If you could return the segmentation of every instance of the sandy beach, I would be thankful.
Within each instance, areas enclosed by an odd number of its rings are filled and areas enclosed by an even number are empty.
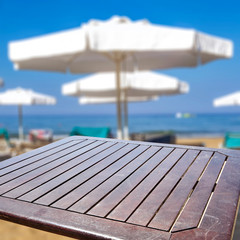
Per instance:
[[[0,239],[3,240],[51,240],[69,240],[73,238],[70,238],[42,231],[27,227],[12,223],[0,220]]]
[[[188,138],[184,137],[186,138],[177,138],[176,140],[176,144],[185,145],[201,145],[208,148],[221,148],[224,140],[223,137],[194,137]]]

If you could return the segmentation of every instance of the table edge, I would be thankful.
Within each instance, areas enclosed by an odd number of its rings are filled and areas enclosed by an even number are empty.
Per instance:
[[[227,149],[219,148],[211,148],[195,146],[185,145],[174,144],[160,143],[140,141],[130,140],[121,140],[114,138],[101,138],[97,137],[79,136],[71,136],[71,137],[64,138],[66,139],[69,138],[69,140],[82,140],[87,138],[88,139],[103,141],[105,140],[108,141],[118,142],[125,143],[138,144],[150,146],[169,147],[187,149],[191,149],[205,151],[212,151],[217,152],[223,154],[227,156],[238,157],[240,157],[240,150]]]
[[[171,233],[165,232],[155,229],[148,228],[127,223],[120,222],[82,214],[45,206],[41,205],[34,205],[30,203],[0,196],[0,219],[35,228],[46,231],[78,239],[81,237],[81,239],[140,239],[138,240],[156,239],[169,240]],[[24,210],[29,213],[25,215]],[[118,233],[116,234],[110,234],[112,233]]]

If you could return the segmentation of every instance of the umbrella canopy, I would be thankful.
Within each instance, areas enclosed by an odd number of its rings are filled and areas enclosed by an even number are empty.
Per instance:
[[[134,73],[121,73],[121,83],[120,89],[122,93],[121,100],[124,104],[124,111],[125,121],[124,126],[125,138],[128,138],[127,102],[132,102],[154,100],[159,96],[179,94],[187,93],[189,90],[189,85],[185,82],[180,81],[176,78],[161,74],[156,73],[149,71],[142,71]],[[115,77],[114,73],[99,73],[68,83],[64,84],[62,87],[62,93],[65,95],[80,97],[79,102],[81,104],[88,104],[111,103],[116,103],[116,99],[115,94],[116,86]]]
[[[125,58],[127,69],[131,70],[135,67],[132,58],[136,59],[139,69],[163,69],[177,67],[198,66],[198,57],[203,64],[221,58],[230,58],[232,55],[232,45],[231,41],[226,40],[202,33],[192,29],[175,28],[152,24],[146,20],[132,21],[126,17],[118,17],[116,16],[106,21],[92,20],[78,28],[19,41],[14,41],[9,44],[9,57],[14,62],[16,69],[27,69],[56,71],[65,72],[68,70],[73,73],[108,71],[116,70],[115,61]]]
[[[136,67],[141,70],[156,69],[163,69],[177,67],[192,67],[197,66],[200,62],[205,63],[222,58],[230,58],[232,55],[232,45],[231,41],[226,40],[198,32],[193,29],[187,29],[168,27],[152,24],[145,20],[132,22],[128,17],[114,17],[109,20],[105,21],[92,20],[78,28],[53,34],[25,40],[12,42],[9,45],[9,57],[14,63],[16,69],[25,69],[66,72],[79,73],[106,71],[116,71],[116,82],[117,90],[120,88],[120,77],[121,65],[124,61],[126,66],[126,70],[132,70]],[[120,91],[116,92],[117,106],[117,112],[119,117],[121,112],[120,95]],[[121,138],[121,118],[118,118],[118,137]]]
[[[215,107],[230,106],[239,106],[240,104],[240,91],[230,94],[224,96],[219,98],[214,99],[213,104]]]
[[[137,71],[139,72],[131,73],[129,72],[121,74],[121,83],[120,90],[125,91],[128,98],[141,97],[150,97],[158,95],[168,95],[175,94],[184,93],[188,92],[189,88],[188,83],[180,81],[176,78],[172,77],[162,74],[155,73],[150,71]],[[63,85],[62,88],[62,94],[70,96],[76,96],[95,97],[114,98],[116,95],[116,88],[115,73],[97,73]]]
[[[19,88],[8,90],[2,93],[0,93],[0,105],[18,105],[19,113],[19,139],[23,139],[23,135],[22,116],[22,105],[47,105],[51,104],[51,105],[56,103],[56,99],[55,98],[48,95],[37,93],[29,89],[24,89],[19,87]]]
[[[2,78],[0,78],[0,86],[1,88],[4,84],[4,82]]]

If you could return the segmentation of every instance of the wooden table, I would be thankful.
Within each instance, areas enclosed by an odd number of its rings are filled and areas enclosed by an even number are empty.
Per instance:
[[[9,221],[52,232],[76,238],[87,239],[212,239],[230,239],[238,206],[240,187],[240,155],[239,151],[150,143],[125,141],[85,137],[70,137],[7,160],[0,163],[0,218]]]

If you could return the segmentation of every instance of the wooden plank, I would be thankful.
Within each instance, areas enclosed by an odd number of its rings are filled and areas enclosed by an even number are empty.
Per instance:
[[[52,206],[60,208],[68,208],[71,206],[81,198],[85,195],[87,194],[99,185],[101,184],[114,174],[120,170],[125,166],[132,162],[135,157],[138,156],[138,153],[141,149],[142,148],[135,145],[129,153],[129,151],[120,158],[112,164],[94,176],[84,183],[79,186],[66,196],[61,199],[52,205]],[[114,161],[114,159],[111,160]]]
[[[216,153],[207,167],[202,177],[193,192],[189,200],[184,208],[173,229],[172,232],[187,229],[196,228],[198,225],[208,201],[209,200],[213,189],[222,167],[224,160],[225,160],[225,156],[217,154]]]
[[[24,167],[32,164],[47,157],[57,153],[61,153],[61,151],[77,144],[79,142],[74,141],[70,141],[72,142],[67,143],[62,146],[62,145],[44,152],[42,154],[38,154],[37,156],[30,157],[27,159],[23,161],[21,161],[15,164],[1,170],[1,176],[0,178],[2,182],[6,181],[4,178],[6,174],[10,174],[10,173],[18,170],[19,168],[21,172],[21,169]],[[31,169],[31,166],[30,167]]]
[[[142,203],[136,208],[134,212],[127,221],[127,222],[146,226],[148,224],[155,214],[159,207],[167,197],[168,195],[178,182],[184,173],[199,153],[199,151],[189,150],[181,157],[179,161],[178,160],[177,162],[175,158],[176,163],[171,169],[168,173],[159,183],[156,187]]]
[[[148,160],[140,167],[130,176],[126,179],[110,193],[88,212],[86,213],[89,214],[104,217],[108,215],[108,213],[134,189],[145,177],[161,163],[173,149],[171,148],[165,148],[161,149],[158,155],[156,157],[155,155],[158,148],[156,147],[152,147],[149,149],[138,158]]]
[[[64,155],[69,152],[69,148],[76,146],[77,143],[72,141],[70,144],[65,144],[64,147],[57,148],[54,150],[48,152],[41,155],[39,153],[38,157],[34,158],[30,158],[26,161],[23,163],[28,163],[28,165],[18,166],[18,168],[15,164],[17,170],[13,170],[9,172],[11,173],[7,173],[1,177],[0,178],[0,185],[14,179],[31,171],[37,169],[42,166],[48,163],[50,163],[51,159],[51,155],[52,156],[56,156],[57,153]],[[53,161],[55,160],[54,157],[52,157]],[[49,158],[50,156],[50,160]]]
[[[109,166],[114,162],[113,159],[116,161],[137,146],[135,145],[128,145],[120,143],[114,146],[114,150],[109,149],[108,151],[98,155],[98,160],[96,157],[95,159],[96,161],[103,160],[93,166],[80,174],[77,175],[70,179],[69,181],[65,182],[59,186],[43,196],[41,198],[37,199],[36,203],[39,203],[45,205],[50,205],[60,198],[65,195],[66,195],[67,198],[69,192],[78,187],[78,186],[97,174]]]
[[[96,188],[82,198],[71,207],[70,210],[83,213],[87,211],[91,208],[98,202],[106,195],[110,192],[126,178],[130,175],[132,174],[147,160],[146,155],[147,155],[145,151],[150,147],[146,146],[140,146],[135,150],[137,151],[136,156],[129,164],[125,166],[112,176]],[[159,148],[155,150],[158,152]]]
[[[234,222],[234,220],[236,213],[239,198],[240,188],[240,176],[239,172],[240,166],[240,158],[229,157],[224,168],[214,192],[210,202],[208,206],[202,221],[200,225],[201,228],[218,232],[220,234],[228,235],[230,240]]]
[[[89,169],[86,169],[86,171],[81,172],[81,177],[77,175],[80,173],[77,168],[72,171],[68,173],[70,175],[65,177],[69,179],[68,181],[64,181],[65,176],[64,175],[62,179],[57,178],[52,180],[49,184],[53,186],[53,187],[57,187],[56,189],[52,188],[53,189],[35,201],[38,203],[44,204],[45,205],[49,205],[54,202],[57,198],[61,198],[62,194],[66,194],[81,183],[81,181],[85,181],[89,178],[91,177],[91,172],[93,176],[94,175],[98,173],[101,169],[107,167],[109,163],[110,165],[111,160],[111,156],[125,146],[127,146],[121,143],[118,143],[113,146],[105,151],[100,153],[96,156],[95,156],[93,160],[96,164],[92,165]]]
[[[68,138],[63,139],[52,143],[39,148],[33,150],[29,152],[16,156],[11,158],[6,161],[0,162],[0,177],[2,174],[2,169],[6,168],[19,162],[27,159],[30,157],[35,157],[39,154],[41,154],[45,152],[55,148],[59,146],[63,146],[63,145],[72,141],[73,141],[73,139],[72,137],[68,137]],[[86,140],[86,139],[82,138],[77,141],[82,141]],[[76,140],[75,137],[74,140]]]
[[[90,151],[87,152],[75,158],[71,161],[67,162],[59,167],[59,170],[56,168],[44,175],[40,176],[41,179],[44,183],[39,186],[35,188],[31,191],[21,196],[19,199],[32,202],[39,198],[45,194],[63,183],[71,178],[97,163],[95,159],[96,155],[108,150],[108,148],[109,148],[116,144],[112,142],[108,142],[96,147]],[[32,182],[31,185],[33,185]],[[60,174],[57,173],[59,172]]]
[[[113,210],[107,217],[112,219],[124,221],[127,219],[138,206],[158,183],[165,174],[173,167],[177,160],[181,158],[185,151],[184,149],[175,149],[171,154],[166,157],[163,162],[148,175],[130,194],[115,208]],[[158,157],[157,154],[153,157]],[[161,159],[161,154],[160,157]]]
[[[208,152],[202,151],[194,162],[190,167],[182,179],[168,198],[158,211],[155,216],[149,224],[148,226],[155,228],[161,229],[167,231],[169,231],[177,216],[188,197],[193,187],[203,171],[205,167],[212,155],[212,152]],[[214,158],[219,159],[219,167],[220,169],[225,159],[225,156],[221,154],[215,153]]]
[[[18,197],[21,189],[22,189],[23,193],[26,192],[26,189],[21,187],[21,185],[45,173],[50,170],[55,168],[57,164],[63,164],[68,158],[70,154],[73,157],[75,157],[89,150],[91,145],[92,141],[88,140],[77,145],[83,147],[78,151],[74,151],[76,150],[76,146],[75,145],[69,148],[64,151],[64,155],[61,153],[54,154],[50,156],[51,157],[45,159],[48,163],[21,176],[0,186],[0,194],[7,194],[4,196],[13,197],[15,196],[15,193]],[[12,190],[16,188],[19,187],[17,191]],[[13,192],[9,192],[10,190],[15,191]]]
[[[96,239],[110,239],[149,240],[168,240],[171,234],[152,229],[148,229],[134,225],[103,219],[81,214],[34,204],[17,200],[0,197],[0,218],[9,221],[47,231],[83,240]]]

